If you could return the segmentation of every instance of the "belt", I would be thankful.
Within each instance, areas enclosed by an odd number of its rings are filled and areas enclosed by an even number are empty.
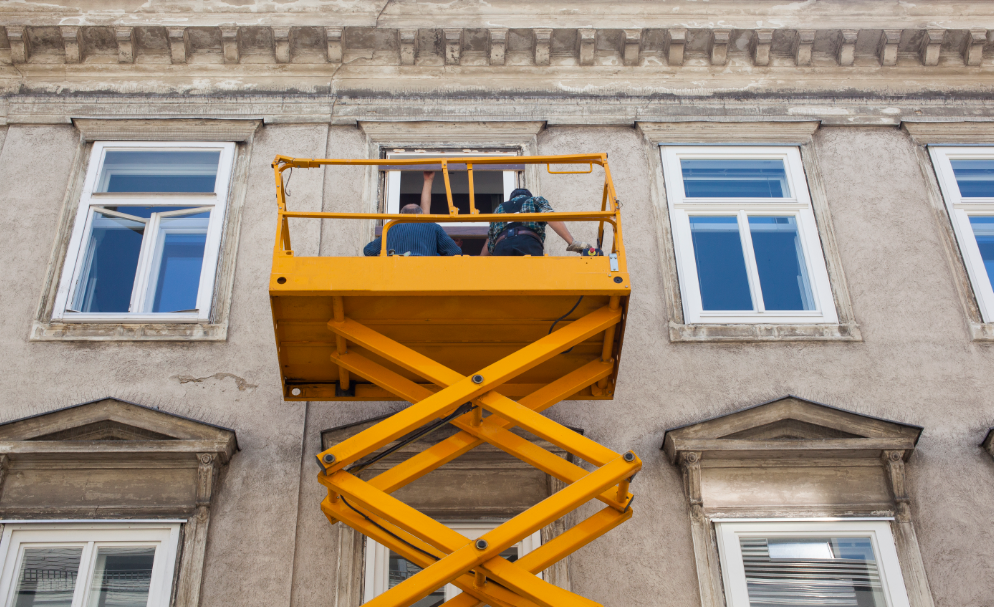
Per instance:
[[[495,246],[507,237],[510,237],[522,235],[529,236],[537,240],[540,244],[544,244],[540,236],[535,232],[529,229],[521,227],[516,227],[512,228],[505,228],[498,236],[493,246]]]

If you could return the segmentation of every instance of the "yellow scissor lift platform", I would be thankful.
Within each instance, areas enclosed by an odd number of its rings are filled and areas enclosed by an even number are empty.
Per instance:
[[[535,575],[632,516],[629,483],[642,464],[634,453],[619,454],[539,414],[560,400],[613,399],[630,287],[621,235],[621,215],[605,154],[513,158],[514,164],[545,164],[550,173],[588,173],[601,166],[605,176],[598,211],[516,214],[515,221],[597,222],[599,243],[611,227],[611,246],[599,257],[407,257],[387,254],[387,234],[397,223],[506,221],[509,216],[479,214],[473,204],[473,172],[508,163],[508,157],[432,158],[444,177],[449,215],[293,212],[287,209],[283,172],[291,168],[355,165],[421,170],[425,160],[341,160],[276,157],[274,164],[279,216],[269,288],[285,400],[402,400],[413,405],[319,454],[319,481],[329,489],[321,508],[332,523],[343,522],[424,569],[366,604],[375,607],[407,607],[449,582],[464,591],[444,606],[595,606],[594,602],[554,586]],[[392,497],[390,493],[487,442],[566,483],[567,487],[473,541]],[[384,220],[381,255],[373,257],[296,257],[291,246],[289,219]],[[441,419],[462,431],[365,482],[356,471],[391,443]],[[601,500],[605,508],[511,564],[498,554],[593,498]],[[449,170],[468,171],[470,214],[459,214],[452,201]],[[510,431],[517,426],[594,465],[592,473]],[[583,171],[568,170],[582,163]]]

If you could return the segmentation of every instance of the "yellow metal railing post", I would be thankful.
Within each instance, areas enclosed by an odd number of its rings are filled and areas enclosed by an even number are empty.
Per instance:
[[[467,162],[467,169],[469,193],[469,212],[474,215],[479,213],[475,204],[475,192],[474,183],[473,166],[471,162]]]
[[[441,164],[446,192],[446,197],[450,215],[454,215],[458,214],[458,210],[454,204],[451,189],[450,178],[448,170],[448,160],[442,159]]]

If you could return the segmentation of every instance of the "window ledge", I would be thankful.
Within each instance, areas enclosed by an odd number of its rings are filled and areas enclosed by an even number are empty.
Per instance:
[[[972,340],[979,342],[994,342],[994,323],[985,323],[970,321],[969,324],[969,328]]]
[[[682,324],[670,321],[669,326],[669,338],[671,342],[745,342],[768,341],[772,342],[791,341],[863,341],[858,324]],[[990,340],[994,342],[994,325],[991,325]]]
[[[54,322],[49,323],[34,321],[32,327],[29,341],[225,341],[227,336],[227,322],[222,324],[181,322],[167,323],[74,323]]]

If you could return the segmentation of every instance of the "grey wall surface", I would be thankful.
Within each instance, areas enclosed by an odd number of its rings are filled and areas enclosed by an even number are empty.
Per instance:
[[[645,154],[657,154],[632,127],[550,127],[538,135],[539,154],[607,151],[620,198],[633,291],[617,395],[614,401],[564,403],[548,414],[615,450],[635,449],[645,466],[632,488],[639,496],[633,520],[573,555],[573,590],[606,605],[693,605],[699,602],[687,510],[679,473],[659,452],[664,430],[792,394],[856,412],[923,426],[926,430],[908,467],[914,515],[925,565],[937,606],[987,605],[994,582],[994,462],[977,446],[994,420],[991,372],[994,346],[970,341],[964,312],[911,140],[895,127],[821,127],[813,141],[863,342],[791,343],[669,343],[666,327],[669,317],[662,294],[678,285],[664,283],[659,242]],[[228,340],[202,343],[97,342],[28,342],[29,327],[39,301],[79,142],[73,126],[9,126],[0,151],[0,226],[4,235],[0,261],[8,281],[0,293],[0,346],[7,366],[0,379],[0,422],[110,395],[236,430],[241,450],[227,468],[211,523],[202,605],[329,605],[336,584],[338,528],[329,526],[317,506],[324,493],[316,481],[313,454],[320,450],[320,431],[396,410],[398,403],[285,403],[281,399],[267,290],[276,213],[270,163],[277,153],[300,157],[366,157],[366,137],[355,126],[265,125],[252,143],[248,193],[242,219]],[[299,171],[292,177],[290,207],[295,210],[362,211],[368,200],[363,170]],[[292,225],[296,254],[352,255],[366,242],[369,226],[309,225]],[[559,211],[591,207],[600,195],[589,176],[546,176],[538,187]],[[593,241],[592,228],[573,225],[575,235]],[[561,240],[550,247],[552,254],[564,253]]]

